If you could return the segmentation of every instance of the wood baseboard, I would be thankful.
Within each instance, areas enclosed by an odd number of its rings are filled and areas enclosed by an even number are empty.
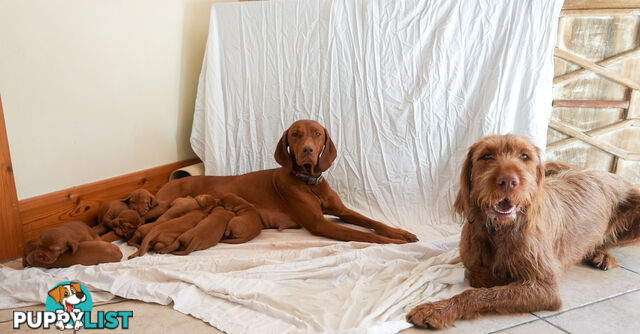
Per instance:
[[[22,219],[22,243],[12,252],[0,253],[0,260],[18,257],[21,253],[24,242],[38,237],[44,230],[58,226],[68,221],[77,220],[83,221],[90,225],[94,225],[97,212],[102,203],[106,201],[123,198],[136,189],[144,188],[154,193],[164,184],[168,181],[170,173],[176,169],[201,162],[198,158],[194,158],[124,175],[95,182],[19,201],[19,212]]]

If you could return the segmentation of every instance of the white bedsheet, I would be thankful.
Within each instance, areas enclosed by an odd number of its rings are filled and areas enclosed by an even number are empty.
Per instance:
[[[232,175],[277,166],[272,155],[281,133],[296,119],[311,118],[325,124],[338,148],[338,158],[326,177],[347,205],[364,214],[416,233],[422,241],[414,244],[384,245],[334,241],[309,235],[305,230],[265,231],[257,239],[242,245],[221,245],[183,257],[151,254],[119,263],[46,270],[31,268],[19,271],[0,266],[0,309],[43,302],[48,289],[62,280],[78,280],[90,288],[97,302],[113,295],[172,305],[175,309],[201,319],[229,333],[362,332],[392,333],[409,326],[404,320],[405,313],[419,303],[448,297],[467,287],[455,244],[460,225],[451,218],[450,208],[458,182],[458,172],[468,146],[482,135],[511,132],[530,136],[543,148],[551,106],[552,58],[558,15],[563,1],[443,0],[434,1],[296,0],[214,4],[212,11],[209,37],[199,85],[191,140],[195,152],[205,163],[207,175]],[[119,244],[126,256],[134,250]]]

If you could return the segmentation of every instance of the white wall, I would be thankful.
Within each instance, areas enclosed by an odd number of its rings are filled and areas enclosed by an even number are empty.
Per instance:
[[[18,195],[22,199],[193,157],[189,142],[196,87],[206,41],[210,6],[216,0],[0,0],[0,86]]]

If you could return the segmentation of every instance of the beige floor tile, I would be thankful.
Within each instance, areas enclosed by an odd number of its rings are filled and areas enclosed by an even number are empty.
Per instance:
[[[614,333],[618,334],[631,333],[640,333],[640,290],[597,303],[563,313],[552,317],[546,318],[547,321],[571,333]]]
[[[27,328],[29,327],[22,326],[17,330],[13,329],[13,326],[12,321],[8,321],[10,322],[6,322],[0,323],[0,333],[23,333],[27,332],[31,333],[52,332],[64,333],[57,329],[52,326],[47,330],[41,329],[34,330]]]
[[[511,327],[528,322],[533,321],[538,318],[531,314],[527,313],[528,314],[510,315],[499,315],[497,314],[483,315],[475,319],[467,320],[459,320],[455,322],[455,327],[447,328],[436,332],[439,334],[444,334],[467,333],[473,334],[482,333],[488,333]],[[421,334],[432,333],[435,331],[413,327],[405,330],[400,333],[405,334]]]
[[[504,334],[557,334],[566,333],[541,319],[536,321],[530,322],[503,330],[497,332],[495,333]]]
[[[615,257],[619,264],[621,266],[628,269],[640,274],[640,245],[634,245],[632,246],[622,247],[611,250],[611,254]]]
[[[110,333],[124,332],[129,333],[223,333],[207,323],[193,317],[174,310],[171,305],[167,306],[139,301],[124,301],[119,303],[94,307],[94,311],[129,311],[133,311],[133,316],[130,320],[130,330],[109,330]]]
[[[640,275],[621,268],[616,268],[606,271],[596,269],[583,265],[575,265],[569,272],[565,274],[561,283],[560,290],[563,306],[560,311],[564,311],[588,304],[640,288]],[[534,313],[542,318],[558,312],[543,311]]]

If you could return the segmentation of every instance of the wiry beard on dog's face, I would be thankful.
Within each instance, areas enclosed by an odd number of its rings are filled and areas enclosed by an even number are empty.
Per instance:
[[[496,181],[499,173],[495,168],[481,169],[478,168],[479,172],[475,173],[472,178],[472,184],[470,196],[473,205],[496,227],[510,225],[516,220],[519,214],[524,214],[530,205],[538,190],[535,173],[533,175],[524,169],[516,169],[516,174],[520,184],[514,189],[506,190],[499,187]]]

